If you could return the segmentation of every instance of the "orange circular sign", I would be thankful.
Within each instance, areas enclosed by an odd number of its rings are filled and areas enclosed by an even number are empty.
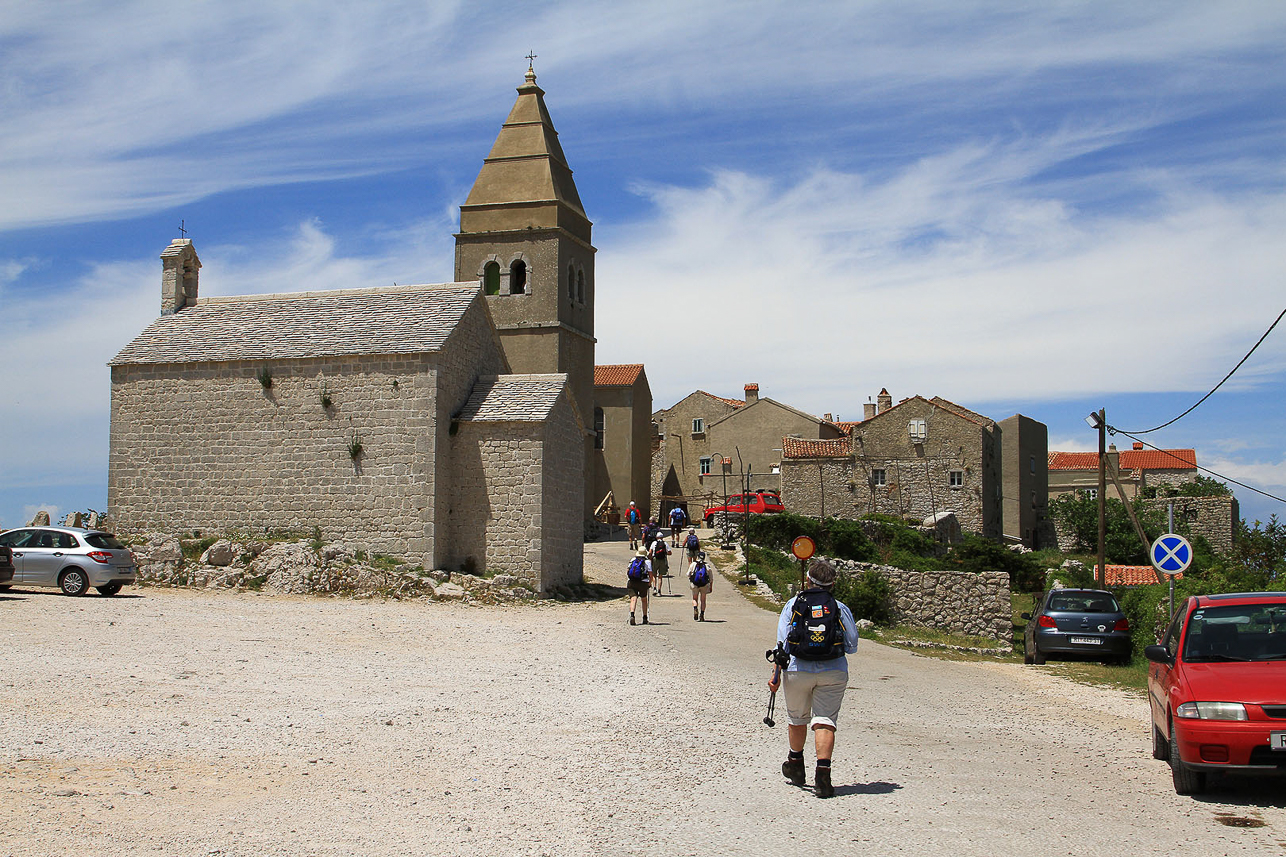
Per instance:
[[[791,549],[794,556],[801,561],[811,558],[814,554],[816,549],[815,543],[809,536],[800,536],[793,540]]]

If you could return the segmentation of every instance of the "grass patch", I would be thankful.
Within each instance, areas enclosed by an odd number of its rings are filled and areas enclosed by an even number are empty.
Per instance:
[[[212,545],[219,540],[218,537],[210,537],[191,539],[180,539],[180,546],[184,559],[191,562],[195,562],[199,561],[201,555]]]
[[[379,570],[392,572],[398,570],[401,566],[405,565],[405,561],[399,558],[381,554],[372,554],[368,562],[369,565]]]
[[[1138,654],[1128,666],[1104,665],[1093,661],[1049,660],[1045,667],[1029,667],[1037,669],[1046,669],[1052,673],[1066,679],[1087,685],[1108,687],[1146,693],[1148,674],[1148,662]]]

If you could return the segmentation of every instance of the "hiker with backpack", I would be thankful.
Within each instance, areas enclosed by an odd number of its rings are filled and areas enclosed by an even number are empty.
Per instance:
[[[650,551],[655,540],[660,537],[661,528],[657,522],[656,517],[652,517],[643,527],[642,534],[642,545],[644,549]]]
[[[692,589],[693,608],[695,621],[704,621],[707,597],[713,591],[713,575],[706,561],[706,556],[704,552],[699,552],[689,568],[688,576]]]
[[[630,542],[631,549],[638,550],[641,534],[642,516],[634,501],[631,501],[625,515]]]
[[[627,588],[630,594],[630,612],[629,625],[636,625],[636,603],[641,600],[643,613],[642,624],[649,624],[648,615],[648,600],[653,577],[653,570],[646,551],[640,547],[627,569]]]
[[[837,720],[848,679],[846,655],[856,652],[859,639],[855,621],[849,608],[831,594],[837,574],[833,565],[815,557],[807,565],[807,587],[785,604],[778,621],[777,644],[789,656],[784,670],[775,668],[768,687],[773,693],[784,684],[788,713],[789,756],[782,766],[783,775],[795,786],[805,785],[804,750],[809,729],[813,732],[816,757],[814,794],[820,798],[832,798],[831,766]]]
[[[654,584],[655,594],[660,595],[662,580],[668,576],[668,551],[664,538],[658,536],[652,543],[652,549],[650,553]]]
[[[683,508],[676,505],[671,510],[669,514],[669,518],[671,529],[671,547],[677,548],[679,538],[683,528],[687,522],[687,517]]]
[[[700,541],[696,534],[695,528],[691,528],[688,533],[684,542],[687,553],[687,557],[690,564],[696,561],[700,552],[703,559],[705,554],[700,551]]]

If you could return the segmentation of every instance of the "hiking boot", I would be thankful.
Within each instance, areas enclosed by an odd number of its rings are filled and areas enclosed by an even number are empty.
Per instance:
[[[782,764],[782,774],[789,780],[792,785],[799,786],[805,786],[805,764],[802,758],[800,759],[789,759]]]
[[[642,619],[642,624],[645,625],[649,624],[648,616],[645,614]]]
[[[829,798],[834,796],[835,792],[831,782],[831,768],[818,766],[815,771],[815,795],[819,798]]]
[[[629,620],[629,624],[632,626],[636,625],[636,620],[635,615],[631,612]]]
[[[694,607],[694,621],[700,620],[699,619],[699,614],[698,609]]]
[[[702,611],[699,616],[699,621],[705,622],[704,621],[704,612]]]

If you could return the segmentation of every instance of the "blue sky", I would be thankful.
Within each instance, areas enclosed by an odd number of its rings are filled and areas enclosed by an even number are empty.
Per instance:
[[[1019,410],[1049,425],[1051,449],[1092,449],[1097,439],[1082,418],[1102,406],[1122,429],[1150,428],[1188,408],[1235,364],[1286,305],[1286,10],[1280,2],[1069,3],[640,3],[15,2],[0,8],[0,303],[5,321],[0,347],[6,393],[0,429],[0,525],[15,526],[39,509],[104,508],[110,389],[106,362],[159,312],[160,253],[184,221],[202,259],[202,295],[450,281],[457,213],[514,99],[529,50],[589,217],[596,223],[598,362],[645,362],[658,407],[698,388],[737,397],[746,381],[801,409],[853,419],[882,386],[895,397],[941,395],[1000,420]],[[1286,497],[1286,323],[1218,394],[1151,442],[1197,449],[1199,464]],[[1282,503],[1237,490],[1245,517],[1286,513]]]

